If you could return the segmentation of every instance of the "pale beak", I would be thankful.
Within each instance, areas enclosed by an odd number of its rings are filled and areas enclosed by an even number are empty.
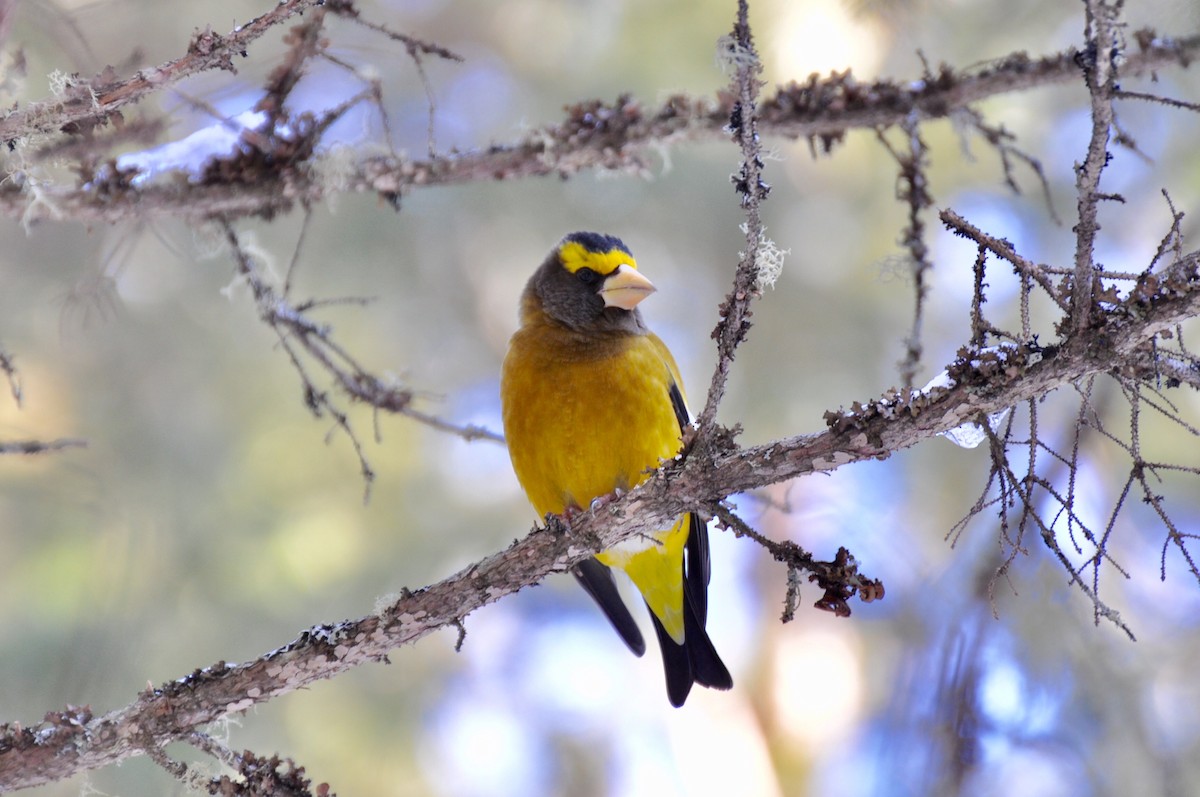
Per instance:
[[[606,307],[616,307],[627,310],[631,310],[644,299],[656,290],[655,286],[645,277],[635,269],[627,265],[621,265],[609,276],[605,280],[599,294],[603,300]]]

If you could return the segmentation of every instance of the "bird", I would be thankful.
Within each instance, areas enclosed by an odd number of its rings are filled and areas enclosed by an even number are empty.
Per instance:
[[[573,232],[562,239],[530,277],[520,298],[519,327],[510,339],[502,368],[500,389],[504,432],[515,475],[538,515],[573,515],[640,484],[665,460],[673,458],[681,448],[683,430],[691,424],[679,370],[668,348],[647,326],[637,305],[657,289],[640,271],[628,247],[616,236],[593,232]],[[572,572],[634,654],[641,657],[647,648],[639,627],[618,591],[613,570],[625,571],[647,604],[661,650],[669,702],[682,707],[694,683],[723,691],[732,687],[732,678],[706,631],[707,597],[711,568],[707,527],[696,513],[685,513],[670,527],[641,538],[624,541],[579,563]]]

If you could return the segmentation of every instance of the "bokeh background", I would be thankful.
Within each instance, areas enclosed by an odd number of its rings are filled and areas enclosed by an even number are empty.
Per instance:
[[[715,530],[710,632],[737,681],[732,693],[695,692],[681,711],[667,705],[657,653],[633,659],[571,579],[562,576],[469,616],[462,652],[449,631],[393,653],[390,666],[371,666],[267,704],[212,731],[235,748],[289,755],[342,795],[1200,795],[1200,588],[1151,515],[1134,499],[1114,528],[1111,550],[1130,577],[1106,570],[1100,588],[1139,637],[1093,622],[1091,606],[1032,535],[1006,579],[992,578],[1005,554],[986,515],[950,541],[947,534],[985,487],[987,454],[938,439],[896,456],[737,498],[739,509],[763,531],[829,557],[845,544],[888,594],[843,620],[810,608],[819,591],[807,586],[795,622],[780,624],[786,574],[756,547]],[[87,449],[0,461],[0,720],[30,722],[70,702],[105,711],[130,703],[137,691],[217,661],[253,659],[312,624],[369,614],[380,596],[439,580],[524,534],[534,520],[498,444],[468,443],[399,418],[350,413],[378,476],[368,502],[350,442],[304,409],[297,377],[207,230],[169,221],[112,226],[0,223],[0,339],[21,367],[24,406],[0,394],[0,438],[82,436]],[[588,228],[621,235],[660,289],[643,312],[674,351],[698,404],[715,358],[709,334],[738,256],[740,212],[728,179],[739,157],[730,143],[665,148],[641,177],[600,174],[421,190],[405,197],[399,214],[372,197],[342,196],[315,210],[297,262],[298,296],[375,298],[369,306],[336,306],[321,315],[365,364],[422,389],[424,409],[499,430],[498,371],[523,281],[563,233]],[[871,132],[853,132],[830,157],[812,158],[807,143],[770,140],[768,233],[791,254],[777,283],[757,306],[750,340],[739,353],[721,420],[742,423],[747,444],[822,428],[822,414],[894,387],[913,305],[893,163]],[[630,92],[649,105],[677,90],[710,96],[725,83],[713,55],[735,12],[731,1],[363,0],[364,16],[462,53],[464,64],[427,61],[440,150],[511,141],[578,100]],[[1039,56],[1082,42],[1082,4],[1074,0],[756,0],[751,14],[769,85],[851,67],[859,78],[918,79],[922,58],[966,68],[1020,50]],[[1035,177],[1019,166],[1020,196],[1005,189],[996,153],[949,121],[925,126],[937,207],[951,207],[1042,263],[1071,261],[1074,163],[1082,158],[1090,122],[1081,84],[995,97],[979,108],[1044,164],[1061,225],[1052,223]],[[47,97],[52,71],[94,73],[107,64],[150,66],[183,53],[195,28],[223,31],[265,10],[262,0],[57,2],[18,3],[4,51],[24,50],[29,72],[4,84],[4,104]],[[1200,188],[1197,115],[1125,103],[1120,118],[1148,159],[1119,149],[1103,185],[1128,201],[1104,210],[1099,259],[1119,270],[1141,271],[1171,223],[1160,189],[1168,189],[1194,248]],[[394,147],[425,153],[428,100],[412,61],[382,36],[330,19],[333,53],[382,77]],[[212,123],[192,98],[232,115],[251,108],[281,49],[281,31],[255,45],[237,73],[199,76],[133,112],[169,120],[167,140]],[[940,231],[930,215],[933,270],[920,380],[934,377],[967,339],[973,250]],[[149,760],[138,759],[30,794],[179,794],[185,790]],[[1084,516],[1103,527],[1129,466],[1118,448],[1093,440],[1077,484]],[[1130,25],[1182,36],[1200,29],[1195,0],[1130,2]],[[281,273],[293,257],[302,224],[299,215],[240,227]],[[310,109],[331,107],[363,86],[351,72],[315,68],[295,96]],[[1142,441],[1157,460],[1200,465],[1195,437],[1149,417]],[[365,106],[331,130],[329,146],[381,147],[380,113]],[[1200,102],[1200,73],[1194,65],[1125,84]],[[1200,490],[1183,478],[1161,484],[1180,529],[1198,531]],[[1075,400],[1065,391],[1043,404],[1042,434],[1067,448]],[[990,310],[1011,321],[1016,285],[994,267]],[[1096,392],[1117,432],[1128,429],[1128,409],[1111,384]],[[1198,398],[1170,391],[1183,417],[1200,422]]]

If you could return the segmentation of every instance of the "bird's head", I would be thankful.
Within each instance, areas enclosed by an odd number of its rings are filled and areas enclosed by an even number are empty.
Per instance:
[[[656,288],[637,269],[636,262],[626,245],[616,237],[592,232],[576,232],[565,237],[556,247],[533,275],[526,287],[522,305],[522,321],[531,320],[528,316],[540,314],[558,323],[578,331],[604,331],[642,333],[645,329],[636,306]]]

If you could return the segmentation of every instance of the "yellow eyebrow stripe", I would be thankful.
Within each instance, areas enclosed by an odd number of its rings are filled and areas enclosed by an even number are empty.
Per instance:
[[[637,268],[635,259],[628,253],[619,249],[613,249],[603,252],[593,252],[577,242],[572,241],[565,244],[559,249],[559,258],[564,268],[572,274],[585,267],[589,268],[602,275],[608,275],[622,265],[627,265],[635,269]]]

